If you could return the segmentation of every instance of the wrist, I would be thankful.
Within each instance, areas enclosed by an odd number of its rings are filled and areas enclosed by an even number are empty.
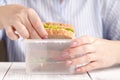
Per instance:
[[[117,64],[120,64],[120,41],[116,41],[116,45],[113,47],[117,48],[115,50],[117,51],[114,51],[118,54],[116,55],[117,57]]]
[[[1,23],[0,22],[0,31],[3,27]]]
[[[3,11],[3,6],[0,6],[0,30],[3,28],[2,23]]]
[[[6,10],[5,6],[0,6],[0,29],[4,28],[3,27],[3,21],[5,18],[6,17],[5,14],[7,10]]]

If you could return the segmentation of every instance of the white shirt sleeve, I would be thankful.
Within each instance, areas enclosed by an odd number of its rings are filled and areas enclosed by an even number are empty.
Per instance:
[[[103,12],[102,10],[103,15],[103,19],[104,31],[103,29],[104,33],[104,37],[111,40],[120,40],[120,0],[103,0],[107,2],[104,3],[103,10],[102,8]]]
[[[0,30],[0,40],[2,40],[3,34],[3,30]]]
[[[6,1],[4,0],[0,0],[0,6],[2,6],[6,4]]]

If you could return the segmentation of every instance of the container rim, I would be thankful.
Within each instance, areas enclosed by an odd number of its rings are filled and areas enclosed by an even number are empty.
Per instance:
[[[23,39],[22,42],[29,43],[41,43],[41,42],[43,43],[47,43],[51,42],[49,43],[54,42],[55,43],[56,41],[56,43],[60,42],[64,43],[73,41],[71,40],[73,39]]]

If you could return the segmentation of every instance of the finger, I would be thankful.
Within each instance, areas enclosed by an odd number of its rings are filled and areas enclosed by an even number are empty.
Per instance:
[[[44,28],[42,23],[38,15],[33,9],[29,9],[28,18],[29,19],[31,23],[34,28],[42,38],[47,38],[47,34],[48,35],[45,29]]]
[[[31,31],[30,34],[30,39],[41,39],[41,37],[37,34],[35,30],[33,29],[32,33]]]
[[[92,62],[86,65],[75,69],[76,73],[83,73],[97,69],[101,67],[97,62]]]
[[[12,26],[6,26],[5,29],[7,35],[11,40],[15,40],[19,38],[19,36],[17,34],[16,35]]]
[[[82,36],[82,37],[74,39],[75,40],[72,40],[70,47],[75,47],[87,44],[91,44],[92,43],[97,39],[92,37],[86,36]]]
[[[41,39],[41,38],[36,31],[32,26],[28,19],[26,19],[25,25],[28,30],[30,35],[29,38],[30,39]]]
[[[95,52],[95,48],[91,45],[82,45],[82,46],[71,48],[66,50],[62,53],[62,57],[67,58],[72,58],[81,56],[88,53],[94,53]]]
[[[23,24],[19,22],[15,22],[13,25],[18,33],[24,38],[29,38],[29,33],[27,29]]]
[[[82,57],[72,59],[67,61],[67,63],[68,67],[70,65],[76,66],[76,67],[80,65],[87,64],[92,61],[95,61],[97,59],[95,55],[93,54],[87,54],[83,56],[80,56]]]

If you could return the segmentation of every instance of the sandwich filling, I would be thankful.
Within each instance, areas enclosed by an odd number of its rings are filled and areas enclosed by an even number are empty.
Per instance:
[[[55,29],[57,30],[62,29],[73,32],[75,31],[71,28],[68,27],[64,28],[59,26],[61,25],[56,25],[48,24],[44,24],[44,28]]]

